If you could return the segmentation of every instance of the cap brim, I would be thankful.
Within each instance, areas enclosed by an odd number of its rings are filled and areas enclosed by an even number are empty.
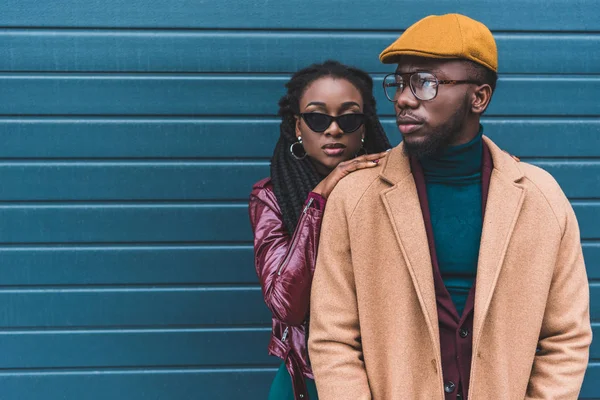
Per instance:
[[[481,65],[497,73],[497,68],[490,65],[486,63],[481,60],[469,58],[463,57],[465,56],[446,54],[442,55],[437,53],[427,52],[419,50],[407,50],[394,50],[384,51],[380,56],[380,61],[384,64],[393,64],[398,62],[398,58],[405,55],[415,56],[428,58],[445,59],[458,59],[469,60]]]
[[[385,64],[392,64],[397,62],[398,58],[404,55],[416,56],[429,58],[448,59],[457,59],[462,57],[451,55],[444,55],[416,50],[390,50],[392,51],[385,52],[380,55],[380,61]]]

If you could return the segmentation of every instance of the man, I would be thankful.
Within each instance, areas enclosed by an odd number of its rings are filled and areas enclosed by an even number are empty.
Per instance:
[[[426,17],[411,27],[379,56],[382,62],[397,64],[396,72],[385,78],[384,91],[393,103],[403,141],[382,162],[381,169],[363,170],[342,180],[330,196],[325,213],[311,299],[309,350],[320,400],[359,399],[577,399],[587,365],[591,333],[589,310],[589,290],[575,214],[556,181],[547,172],[509,156],[483,135],[480,119],[491,99],[497,76],[497,50],[492,34],[485,25],[459,14]]]

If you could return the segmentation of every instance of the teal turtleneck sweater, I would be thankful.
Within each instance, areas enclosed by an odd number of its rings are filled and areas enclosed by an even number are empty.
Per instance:
[[[446,148],[442,154],[433,158],[424,158],[420,160],[424,172],[436,251],[441,276],[458,312],[461,316],[476,275],[482,227],[482,213],[481,174],[483,145],[482,134],[484,128],[480,128],[479,134],[467,144]]]

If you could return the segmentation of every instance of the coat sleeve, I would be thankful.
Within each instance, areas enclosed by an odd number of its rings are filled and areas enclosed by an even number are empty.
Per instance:
[[[321,235],[322,245],[319,250],[311,297],[311,309],[309,343],[309,353],[320,400],[336,400],[340,399],[371,400],[371,395],[364,363],[361,341],[356,291],[351,253],[348,220],[339,192],[334,190],[328,200],[328,206],[325,213]]]
[[[538,347],[529,381],[526,399],[530,400],[537,399],[577,399],[588,363],[588,358],[592,335],[590,320],[589,299],[589,287],[583,258],[578,225],[573,209],[565,197],[567,214],[564,231],[561,241],[542,325]]]
[[[310,193],[307,199],[294,233],[291,239],[285,228],[282,216],[275,202],[274,194],[264,189],[259,189],[252,192],[249,203],[250,220],[254,234],[254,244],[255,266],[262,288],[262,292],[266,304],[276,318],[289,325],[298,326],[304,322],[308,314],[310,293],[325,199],[318,194]]]

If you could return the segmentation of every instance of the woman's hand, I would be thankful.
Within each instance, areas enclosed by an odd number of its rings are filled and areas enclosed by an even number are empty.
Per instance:
[[[387,151],[376,154],[363,155],[347,161],[342,162],[324,179],[313,189],[313,192],[319,194],[325,198],[327,198],[333,189],[342,178],[357,170],[376,167],[381,159],[387,156],[388,152]]]

